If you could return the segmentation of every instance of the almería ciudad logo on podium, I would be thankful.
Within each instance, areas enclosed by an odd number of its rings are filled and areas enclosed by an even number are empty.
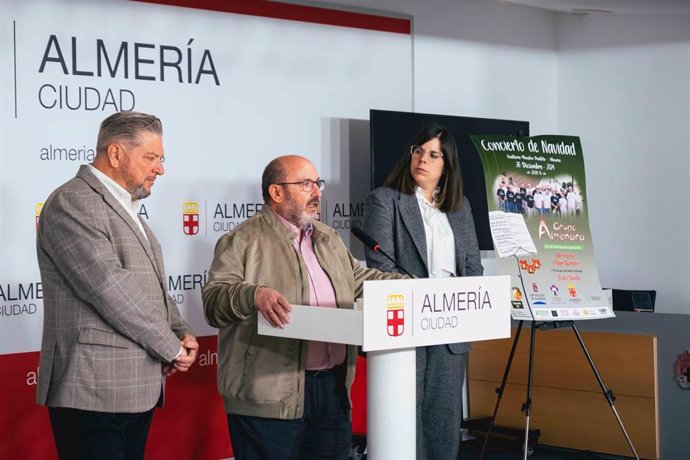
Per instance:
[[[189,201],[183,203],[183,230],[184,234],[189,235],[194,235],[198,234],[199,230],[199,206],[197,202]]]
[[[397,337],[403,334],[404,330],[404,296],[401,294],[392,294],[387,296],[386,301],[387,327],[388,336]]]

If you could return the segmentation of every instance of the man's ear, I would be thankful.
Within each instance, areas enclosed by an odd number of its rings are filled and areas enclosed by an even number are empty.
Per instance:
[[[108,161],[111,167],[115,169],[122,165],[124,161],[124,157],[125,153],[123,149],[121,148],[119,144],[115,143],[111,143],[107,149],[107,155]]]
[[[271,184],[270,186],[269,184],[268,191],[269,195],[274,203],[280,203],[285,200],[284,199],[285,196],[283,188],[280,186],[275,184]]]

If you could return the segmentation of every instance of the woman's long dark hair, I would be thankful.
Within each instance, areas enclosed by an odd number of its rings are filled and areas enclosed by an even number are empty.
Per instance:
[[[439,138],[443,155],[444,167],[439,183],[440,190],[437,196],[438,209],[444,212],[456,211],[461,208],[463,201],[463,191],[462,176],[458,159],[456,142],[450,131],[440,125],[432,125],[423,129],[413,140],[411,144],[420,146],[434,138]],[[385,180],[384,185],[406,194],[414,194],[417,186],[410,172],[412,156],[408,148],[396,166]]]

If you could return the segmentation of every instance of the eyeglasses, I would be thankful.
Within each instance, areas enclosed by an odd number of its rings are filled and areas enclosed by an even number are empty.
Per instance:
[[[162,165],[165,161],[165,156],[146,155],[142,157],[148,164],[152,165],[157,162],[160,162]]]
[[[422,147],[415,145],[410,146],[410,151],[411,155],[420,159],[424,157],[424,155],[428,152],[429,154],[430,161],[435,161],[439,159],[443,158],[443,153],[441,152],[431,150],[430,152],[422,148]]]
[[[152,165],[158,162],[158,163],[163,164],[165,161],[165,156],[158,156],[154,154],[147,153],[142,156],[143,160],[149,164],[150,165]],[[127,154],[127,150],[122,147],[122,145],[118,144],[120,149]]]
[[[305,180],[294,182],[287,182],[277,183],[274,185],[299,185],[304,192],[311,192],[315,184],[321,192],[325,187],[325,180],[321,179],[314,180],[306,179]]]

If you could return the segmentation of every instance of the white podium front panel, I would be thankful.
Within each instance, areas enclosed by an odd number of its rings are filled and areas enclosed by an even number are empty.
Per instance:
[[[467,342],[510,337],[510,276],[483,276],[479,277],[466,277],[372,281],[366,281],[364,285],[363,332],[363,351],[384,350],[460,342]]]
[[[293,304],[293,310],[290,315],[290,322],[281,329],[271,326],[262,315],[258,314],[257,334],[264,335],[337,343],[357,345],[362,345],[362,311],[336,308],[324,308]]]

